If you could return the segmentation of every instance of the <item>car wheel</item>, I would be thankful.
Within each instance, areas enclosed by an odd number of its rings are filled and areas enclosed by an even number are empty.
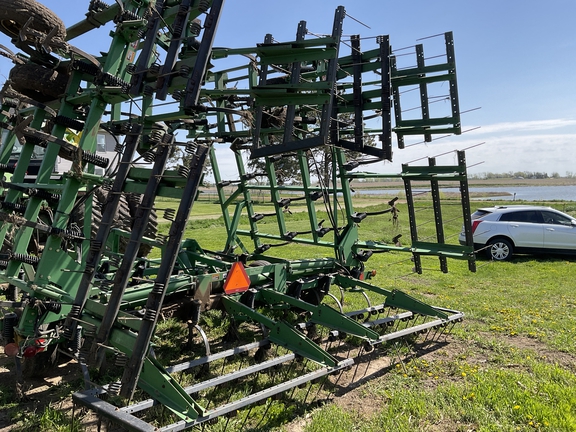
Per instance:
[[[513,248],[512,244],[509,240],[502,238],[491,239],[488,244],[488,248],[486,250],[488,257],[489,258],[496,261],[502,261],[509,260],[513,253]]]

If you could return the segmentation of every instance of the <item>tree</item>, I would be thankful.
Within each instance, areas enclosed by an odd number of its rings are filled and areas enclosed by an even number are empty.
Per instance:
[[[308,150],[307,156],[309,172],[315,173],[319,180],[327,185],[331,177],[332,167],[332,151],[331,146],[320,146]],[[302,180],[299,162],[297,157],[291,154],[281,156],[274,164],[278,185],[283,185],[292,182],[299,182]],[[265,172],[266,166],[265,158],[249,159],[248,168],[254,172]],[[348,161],[357,161],[364,157],[364,153],[347,150],[345,152]],[[349,125],[353,124],[352,113],[339,114],[339,122],[344,125]],[[270,134],[268,138],[272,146],[280,143],[282,138],[281,134],[275,135]],[[376,142],[373,135],[365,135],[364,140],[364,144],[370,146],[375,146]],[[349,139],[346,135],[342,135],[342,138]]]

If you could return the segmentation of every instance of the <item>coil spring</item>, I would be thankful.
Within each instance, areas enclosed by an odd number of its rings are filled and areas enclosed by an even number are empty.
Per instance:
[[[178,72],[180,76],[185,78],[189,75],[191,70],[189,66],[185,65],[183,65],[179,68],[179,72]]]
[[[118,143],[115,145],[114,152],[121,154],[124,152],[125,147],[122,143]]]
[[[44,302],[43,305],[46,310],[53,313],[58,314],[61,312],[62,308],[62,304],[58,302],[51,300],[50,301]]]
[[[107,390],[109,394],[113,396],[117,396],[120,392],[122,386],[120,382],[116,382],[109,384],[109,385]]]
[[[143,95],[147,97],[152,97],[154,93],[155,89],[151,86],[149,85],[145,85],[143,89]]]
[[[73,224],[71,226],[65,230],[65,236],[70,239],[84,239],[82,231],[77,225]]]
[[[82,328],[81,326],[77,326],[76,331],[70,344],[70,347],[73,353],[79,353],[80,350],[82,346]]]
[[[2,260],[0,260],[0,268],[5,269],[8,265],[8,261]]]
[[[34,256],[16,253],[12,254],[12,259],[19,261],[23,263],[31,265],[35,265],[39,263],[40,259],[38,257]]]
[[[182,34],[183,30],[183,26],[181,24],[177,24],[175,25],[174,25],[172,30],[172,34],[174,38],[180,38],[180,37]]]
[[[32,196],[40,198],[48,201],[57,202],[61,199],[61,195],[52,193],[42,189],[31,188],[27,191],[29,196]]]
[[[140,17],[135,13],[134,12],[125,10],[121,15],[117,15],[114,19],[113,21],[117,24],[126,21],[135,21],[140,20]]]
[[[6,342],[11,342],[14,340],[14,329],[18,323],[18,317],[16,313],[11,312],[4,315],[3,324],[3,336]]]
[[[83,130],[84,126],[84,122],[65,116],[61,115],[59,115],[54,118],[54,122],[58,125],[65,126],[65,127],[79,131]]]
[[[201,13],[205,13],[210,7],[210,0],[202,0],[199,2],[198,9]]]
[[[47,142],[47,141],[34,136],[27,136],[26,138],[26,142],[43,148],[46,148],[48,143]]]
[[[20,214],[24,214],[26,210],[26,206],[21,204],[4,201],[0,203],[0,209],[5,209],[11,211],[13,211]]]
[[[122,259],[122,258],[118,256],[114,256],[109,258],[109,262],[110,262],[112,266],[119,267],[121,263]]]
[[[146,28],[142,28],[138,30],[137,35],[138,39],[144,39],[147,33],[147,29]]]
[[[14,165],[0,164],[0,171],[11,173],[14,173],[16,166]]]
[[[198,146],[195,142],[190,141],[186,143],[185,152],[189,154],[190,155],[192,155],[196,153]]]
[[[148,72],[152,75],[157,75],[160,73],[161,65],[158,63],[154,63],[149,67]]]
[[[168,208],[164,210],[164,219],[166,219],[172,221],[173,221],[176,213],[176,210],[171,208]]]
[[[82,154],[82,160],[87,163],[90,163],[96,166],[104,168],[107,168],[109,163],[109,159],[98,155],[92,152],[84,151]]]
[[[164,286],[165,285],[156,283],[156,285],[155,283],[151,292],[156,295],[161,295],[164,291]]]
[[[123,80],[116,76],[109,73],[104,73],[101,78],[102,82],[106,85],[108,85],[121,88],[123,93],[127,93],[130,87],[130,83],[127,82]]]
[[[77,318],[80,316],[80,312],[82,311],[82,306],[78,305],[72,305],[72,308],[70,308],[70,316]]]
[[[98,252],[102,249],[103,243],[102,241],[96,241],[94,240],[91,242],[90,249],[93,252]]]
[[[100,69],[96,65],[79,60],[76,60],[72,62],[72,69],[73,69],[92,76],[96,76],[100,73]]]
[[[156,158],[156,154],[155,153],[151,151],[146,151],[142,156],[143,159],[148,163],[152,163],[154,162]]]
[[[147,309],[144,315],[143,319],[147,321],[153,321],[155,320],[157,315],[157,311],[152,309]]]
[[[90,12],[98,12],[109,8],[111,6],[107,4],[100,0],[91,0],[88,10]]]
[[[154,129],[156,130],[152,130],[149,136],[149,140],[153,142],[161,142],[165,134],[162,130]]]
[[[132,63],[131,63],[126,66],[126,72],[131,75],[135,72],[136,68],[136,65]]]
[[[190,32],[193,36],[199,36],[202,30],[202,25],[200,20],[196,19],[195,19],[189,24]]]
[[[177,169],[179,175],[185,178],[188,178],[190,174],[190,169],[187,167],[181,165],[181,166],[178,167],[178,171]]]
[[[124,354],[118,354],[114,359],[114,365],[118,367],[125,367],[128,361],[128,357]]]
[[[179,102],[183,99],[184,95],[184,91],[176,90],[172,92],[172,97],[175,101]]]
[[[123,122],[121,123],[115,123],[110,126],[110,132],[114,135],[125,135],[129,133],[132,129],[132,124],[130,123]]]

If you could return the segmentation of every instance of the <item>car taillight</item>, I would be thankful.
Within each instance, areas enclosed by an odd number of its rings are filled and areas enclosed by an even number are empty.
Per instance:
[[[478,226],[482,221],[480,220],[473,220],[472,223],[472,233],[473,235]]]

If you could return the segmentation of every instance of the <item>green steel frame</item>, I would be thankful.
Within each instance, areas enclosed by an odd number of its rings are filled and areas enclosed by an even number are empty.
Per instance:
[[[361,165],[392,159],[392,131],[402,149],[405,135],[421,135],[429,142],[434,134],[461,133],[452,34],[446,32],[444,62],[426,65],[422,45],[416,46],[416,67],[399,70],[387,35],[376,38],[376,48],[365,50],[358,35],[344,44],[341,36],[346,14],[344,7],[336,9],[330,36],[307,38],[306,21],[299,22],[294,42],[278,42],[268,34],[263,43],[251,48],[213,48],[224,0],[123,0],[111,6],[92,0],[86,19],[67,29],[66,42],[24,26],[17,45],[27,53],[19,61],[65,65],[69,78],[65,94],[57,100],[40,104],[5,87],[1,99],[0,126],[8,132],[0,152],[0,174],[12,174],[3,184],[0,214],[0,241],[5,245],[0,256],[0,280],[22,295],[2,305],[24,309],[17,323],[3,319],[4,334],[18,346],[17,365],[29,350],[41,352],[49,346],[66,347],[83,363],[100,366],[107,355],[123,359],[124,373],[119,383],[74,394],[75,400],[132,430],[151,430],[147,424],[128,414],[160,402],[179,419],[166,430],[183,430],[354,365],[354,360],[317,341],[317,328],[329,329],[329,340],[354,339],[362,350],[413,334],[428,333],[460,320],[463,313],[431,306],[403,293],[369,284],[366,263],[374,252],[399,251],[413,253],[417,271],[421,273],[420,255],[438,255],[442,271],[447,271],[446,258],[465,259],[474,271],[473,248],[445,243],[438,182],[449,180],[461,182],[463,223],[467,234],[471,233],[464,153],[459,153],[458,166],[438,166],[432,158],[426,167],[405,166],[397,177],[405,181],[413,245],[404,247],[359,239],[359,225],[373,216],[394,211],[394,199],[387,210],[373,214],[355,211],[350,181],[384,176],[354,170]],[[316,365],[305,374],[219,408],[209,409],[190,395],[213,385],[207,382],[184,390],[153,356],[154,332],[165,304],[191,298],[195,309],[188,323],[205,341],[207,355],[190,361],[187,366],[207,364],[213,360],[207,337],[199,324],[202,312],[221,306],[237,323],[250,322],[261,325],[261,340],[223,351],[220,357],[278,346],[286,354],[218,379],[223,383],[300,356]],[[226,243],[219,252],[206,252],[192,239],[184,239],[184,230],[209,159],[227,234]],[[431,181],[437,242],[419,241],[411,181]],[[145,237],[156,197],[180,199],[167,237]],[[111,21],[116,22],[109,51],[95,57],[75,48],[70,41]],[[271,253],[286,244],[325,247],[329,257],[318,259],[284,260]],[[449,84],[450,114],[433,117],[426,86],[440,81]],[[291,230],[284,212],[297,199],[305,202],[310,228],[303,232]],[[420,91],[421,117],[413,121],[402,117],[402,89],[416,86]],[[154,400],[118,410],[95,396],[117,391],[129,402],[140,388]],[[102,127],[118,138],[116,165],[96,153],[97,133]],[[299,170],[302,184],[287,186],[277,182],[277,162],[292,157]],[[224,285],[234,263],[243,262],[249,285],[239,293],[225,294]],[[113,225],[125,197],[139,197],[128,232]],[[329,287],[366,297],[367,308],[346,312]],[[186,148],[188,164],[175,170],[166,168],[168,157],[175,147]],[[25,175],[37,145],[46,149],[38,175],[31,181]],[[236,165],[236,173],[221,170],[218,147],[228,145]],[[257,213],[253,194],[262,191],[272,199],[274,213]],[[313,162],[315,151],[322,151],[331,162],[330,172],[323,176]],[[137,255],[142,243],[162,250],[161,260],[150,260]],[[55,174],[52,167],[59,156],[73,161],[71,172]],[[279,311],[301,311],[306,317],[297,323],[276,316]],[[246,168],[248,158],[264,160],[265,170],[251,172]],[[16,167],[9,163],[16,142],[23,146]],[[76,146],[65,140],[69,129],[83,134]],[[107,192],[103,203],[94,198],[99,189]],[[329,222],[319,221],[318,210],[327,211]],[[185,132],[188,142],[178,142],[176,132]],[[263,218],[276,219],[271,233]],[[104,176],[95,174],[95,166],[107,169]],[[381,299],[374,306],[367,293]],[[176,101],[162,106],[169,94]],[[348,44],[350,55],[340,53]]]

